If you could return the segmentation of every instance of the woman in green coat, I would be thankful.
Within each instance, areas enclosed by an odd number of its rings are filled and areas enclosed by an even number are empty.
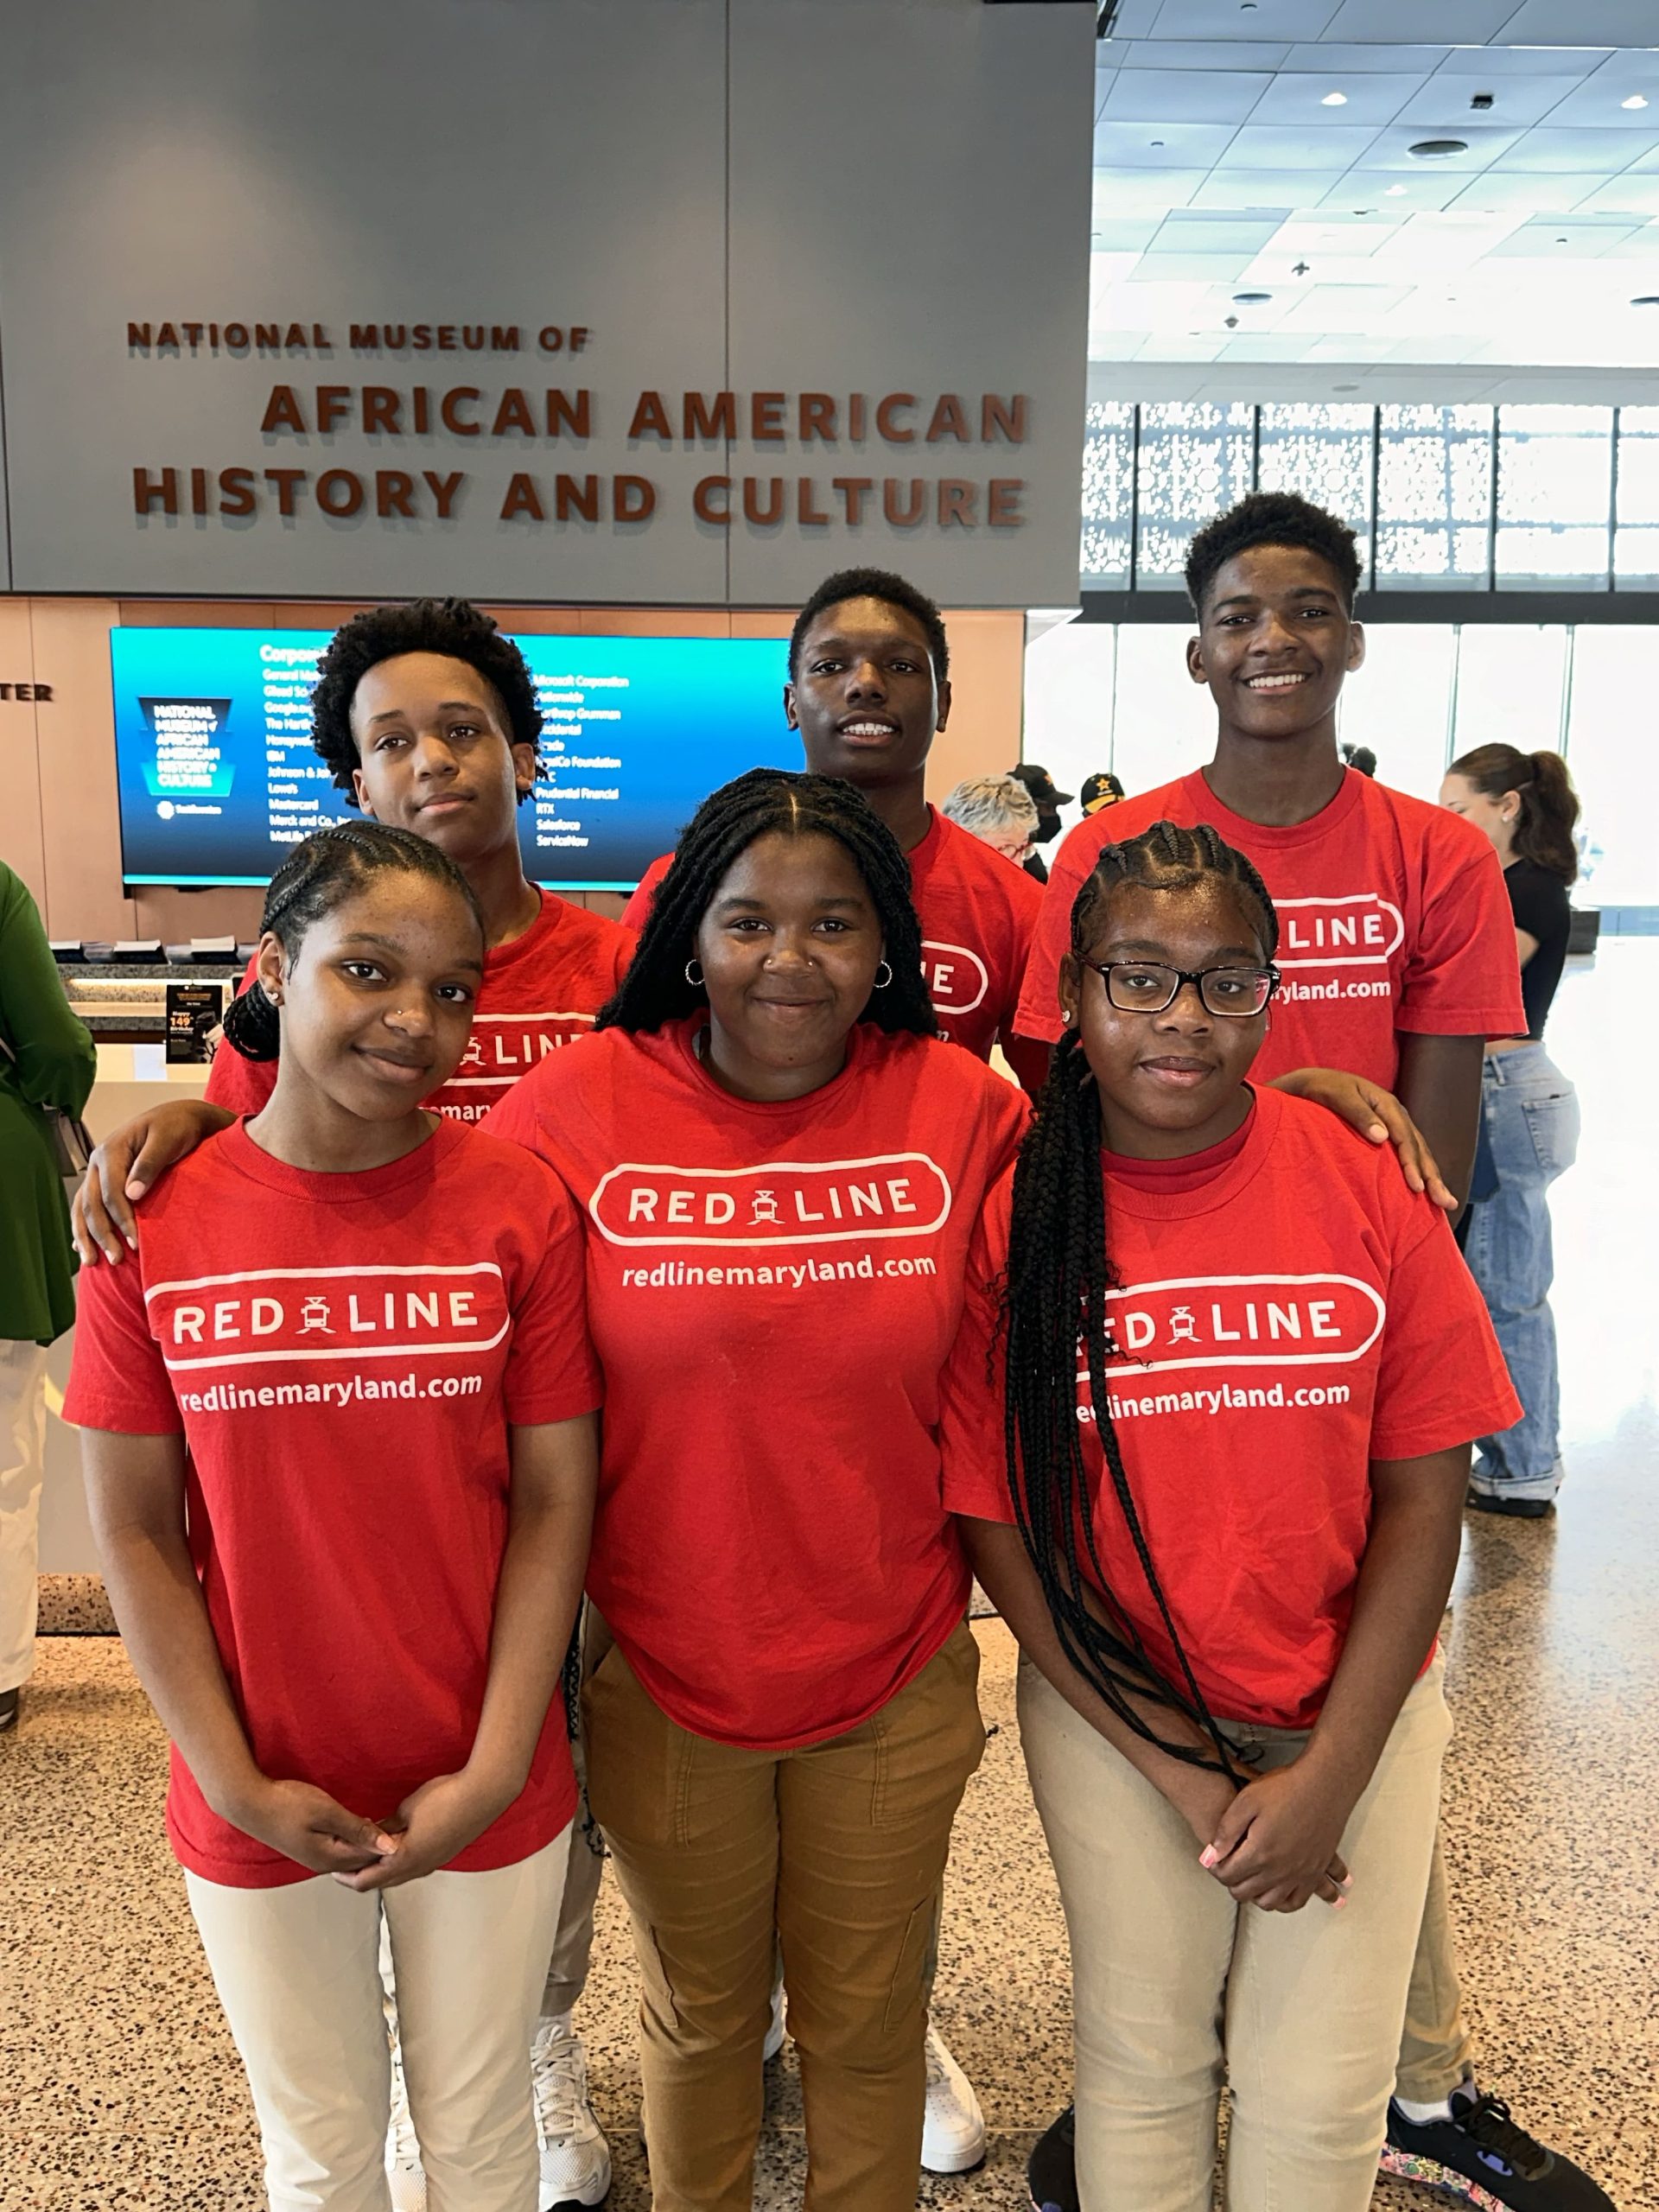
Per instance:
[[[97,1058],[92,1039],[67,1004],[32,896],[16,874],[0,861],[0,1732],[16,1725],[20,1686],[32,1669],[37,1585],[38,1519],[44,1444],[46,1347],[74,1321],[73,1260],[66,1203],[44,1109],[80,1114],[93,1084]]]

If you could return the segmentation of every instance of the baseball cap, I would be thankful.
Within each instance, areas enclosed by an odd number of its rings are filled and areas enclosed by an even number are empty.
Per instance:
[[[1024,785],[1038,805],[1054,808],[1071,803],[1073,795],[1058,791],[1047,770],[1035,764],[1020,763],[1007,772]]]
[[[1080,791],[1080,801],[1085,808],[1103,801],[1119,802],[1126,796],[1120,780],[1108,771],[1091,774],[1084,779]]]

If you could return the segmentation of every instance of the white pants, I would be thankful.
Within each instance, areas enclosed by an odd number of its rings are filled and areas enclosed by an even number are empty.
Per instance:
[[[382,1911],[389,1931],[397,1988],[400,2040],[410,2111],[428,2181],[429,2212],[537,2212],[539,2169],[528,2055],[569,1853],[569,1828],[543,1850],[512,1866],[484,1873],[440,1872],[378,1894],[358,1894],[326,1876],[271,1890],[236,1889],[185,1874],[190,1904],[249,2081],[260,2125],[270,2212],[390,2212],[384,2147],[390,2112],[390,2060],[378,1966]]]
[[[1436,1828],[1442,1756],[1451,1732],[1440,1661],[1410,1693],[1339,1845],[1353,1880],[1347,1907],[1337,1911],[1317,1899],[1289,1916],[1239,1905],[1198,1863],[1198,1844],[1168,1802],[1066,1703],[1028,1661],[1020,1662],[1018,1704],[1023,1747],[1067,1918],[1073,1965],[1078,2187],[1082,2212],[1211,2212],[1223,2078],[1233,2090],[1224,2198],[1230,2212],[1368,2212],[1384,2133]],[[1288,1764],[1306,1736],[1227,1723],[1230,1738],[1260,1745],[1267,1770]]]
[[[21,1685],[32,1672],[38,1597],[38,1527],[44,1455],[46,1348],[32,1343],[0,1339],[0,1693]]]

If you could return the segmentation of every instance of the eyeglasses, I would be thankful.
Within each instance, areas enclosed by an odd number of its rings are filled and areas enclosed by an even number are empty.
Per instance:
[[[1280,985],[1281,975],[1276,967],[1249,968],[1219,966],[1199,971],[1183,971],[1157,963],[1088,963],[1103,976],[1110,1002],[1116,1009],[1154,1015],[1171,1007],[1185,985],[1195,986],[1205,1010],[1218,1017],[1247,1018],[1262,1013]]]
[[[993,839],[986,840],[991,849],[1010,861],[1017,862],[1022,861],[1032,849],[1033,840],[1027,836],[1014,842]]]

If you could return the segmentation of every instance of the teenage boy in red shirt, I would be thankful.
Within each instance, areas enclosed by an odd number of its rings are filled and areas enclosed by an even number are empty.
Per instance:
[[[925,766],[934,737],[946,727],[951,703],[948,641],[938,607],[915,587],[891,572],[863,567],[834,573],[812,594],[793,624],[783,708],[789,727],[800,733],[808,771],[853,784],[895,836],[911,866],[912,899],[922,924],[925,973],[943,1033],[986,1060],[998,1041],[1026,1089],[1035,1092],[1046,1073],[1046,1052],[1014,1032],[1014,1014],[1041,897],[1040,887],[930,805],[925,795]],[[624,921],[638,931],[671,855],[652,862],[625,913]]]
[[[1186,647],[1190,676],[1210,689],[1219,715],[1216,754],[1204,770],[1119,804],[1074,828],[1054,860],[1018,1012],[1020,1033],[1054,1043],[1062,1034],[1058,966],[1070,947],[1073,900],[1103,850],[1166,819],[1184,827],[1207,822],[1258,868],[1281,919],[1278,964],[1285,978],[1254,1073],[1269,1083],[1302,1068],[1340,1068],[1395,1091],[1427,1139],[1452,1191],[1465,1196],[1476,1141],[1484,1039],[1526,1033],[1512,925],[1501,873],[1479,836],[1449,834],[1444,811],[1344,767],[1337,746],[1337,708],[1344,676],[1363,664],[1365,637],[1352,612],[1360,575],[1354,535],[1340,520],[1294,493],[1255,493],[1194,537],[1185,571],[1199,629]],[[1468,2177],[1490,2201],[1519,2212],[1600,2212],[1609,2202],[1590,2177],[1515,2126],[1505,2105],[1477,2089],[1462,2013],[1442,1865],[1436,1849],[1383,2166],[1468,2196]],[[1030,2166],[1033,2201],[1060,2212],[1076,2208],[1068,2113],[1038,2145]]]

